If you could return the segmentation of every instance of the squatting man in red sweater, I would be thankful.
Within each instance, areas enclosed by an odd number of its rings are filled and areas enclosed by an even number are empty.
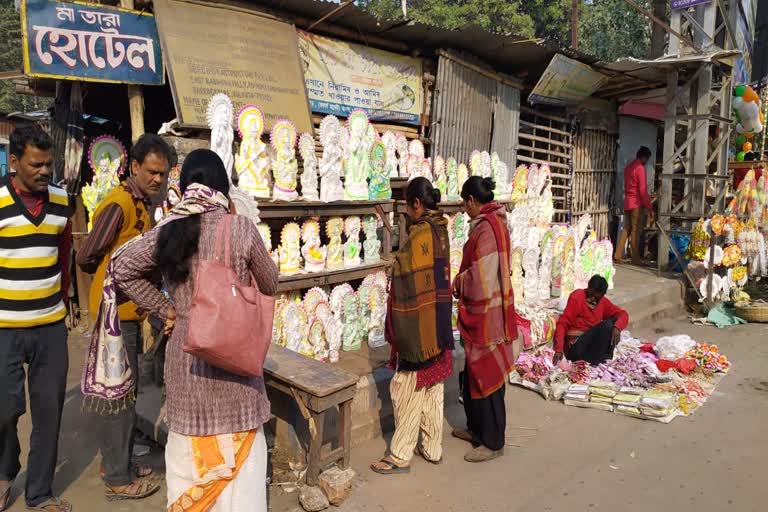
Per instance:
[[[570,295],[564,312],[556,324],[554,348],[555,352],[554,363],[558,364],[564,356],[571,361],[585,361],[592,365],[597,365],[612,358],[614,349],[620,339],[620,332],[627,327],[629,319],[627,312],[616,306],[605,297],[608,287],[607,280],[597,274],[590,279],[587,289],[576,290]]]

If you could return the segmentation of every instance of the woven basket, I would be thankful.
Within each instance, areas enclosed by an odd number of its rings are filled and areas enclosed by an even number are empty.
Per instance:
[[[740,305],[735,305],[735,311],[737,316],[751,323],[768,323],[768,302],[760,301],[756,303]]]

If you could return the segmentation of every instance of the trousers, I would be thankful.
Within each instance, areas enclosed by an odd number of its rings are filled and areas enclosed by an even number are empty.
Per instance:
[[[98,417],[102,423],[101,445],[102,467],[106,484],[112,486],[120,486],[129,485],[134,479],[131,461],[135,437],[135,431],[137,423],[135,407],[135,403],[131,401],[126,407],[117,414],[108,414]],[[126,321],[120,323],[123,339],[136,392],[138,392],[138,374],[139,370],[138,357],[139,349],[142,345],[142,335],[141,324],[136,321]]]
[[[625,222],[616,247],[614,257],[615,260],[621,260],[628,240],[630,240],[630,244],[631,260],[633,264],[640,264],[642,260],[639,247],[643,229],[644,212],[644,208],[638,208],[625,211]]]
[[[612,342],[612,336],[615,320],[609,319],[601,322],[591,328],[578,337],[571,345],[567,347],[564,354],[569,361],[585,361],[594,366],[613,358],[614,348]]]
[[[60,427],[65,396],[68,365],[67,331],[64,321],[36,327],[17,329],[0,329],[0,480],[12,481],[20,472],[20,448],[17,429],[18,420],[26,411],[25,383],[28,385],[30,410],[32,423],[25,489],[26,504],[30,506],[36,506],[52,497],[52,484],[56,467]]]
[[[506,429],[505,384],[496,391],[483,399],[472,399],[470,388],[470,370],[468,365],[462,373],[464,382],[462,386],[463,404],[467,420],[468,431],[483,445],[491,450],[496,451],[502,449],[506,443],[505,433]]]
[[[411,459],[418,442],[419,434],[422,438],[422,449],[426,457],[433,462],[442,459],[442,449],[444,397],[444,383],[440,383],[430,386],[416,389],[417,379],[417,371],[397,371],[393,377],[389,387],[393,403],[395,422],[395,431],[390,446],[390,455],[394,461],[401,465],[407,464]]]

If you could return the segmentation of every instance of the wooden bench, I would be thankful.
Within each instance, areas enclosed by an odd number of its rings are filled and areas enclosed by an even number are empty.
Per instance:
[[[272,344],[270,348],[264,366],[264,378],[267,387],[275,389],[295,399],[303,417],[307,420],[310,434],[309,449],[307,455],[307,470],[306,479],[308,485],[317,485],[318,478],[322,469],[333,463],[338,463],[343,470],[349,467],[351,447],[352,411],[351,406],[356,390],[357,376],[335,366],[305,357],[281,346]],[[322,454],[325,419],[325,412],[337,406],[339,411],[338,434],[338,447],[324,456]]]

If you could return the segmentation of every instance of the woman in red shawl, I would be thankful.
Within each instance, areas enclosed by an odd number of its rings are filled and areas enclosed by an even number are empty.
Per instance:
[[[474,176],[465,181],[461,194],[466,212],[471,219],[469,238],[464,248],[460,270],[453,283],[454,294],[459,300],[459,327],[466,354],[466,366],[463,375],[462,390],[468,430],[454,429],[453,436],[477,446],[464,456],[467,462],[483,462],[503,455],[505,442],[506,416],[504,399],[506,378],[513,369],[518,350],[513,349],[518,334],[514,316],[514,306],[510,275],[510,240],[506,222],[505,206],[493,201],[493,179]]]

